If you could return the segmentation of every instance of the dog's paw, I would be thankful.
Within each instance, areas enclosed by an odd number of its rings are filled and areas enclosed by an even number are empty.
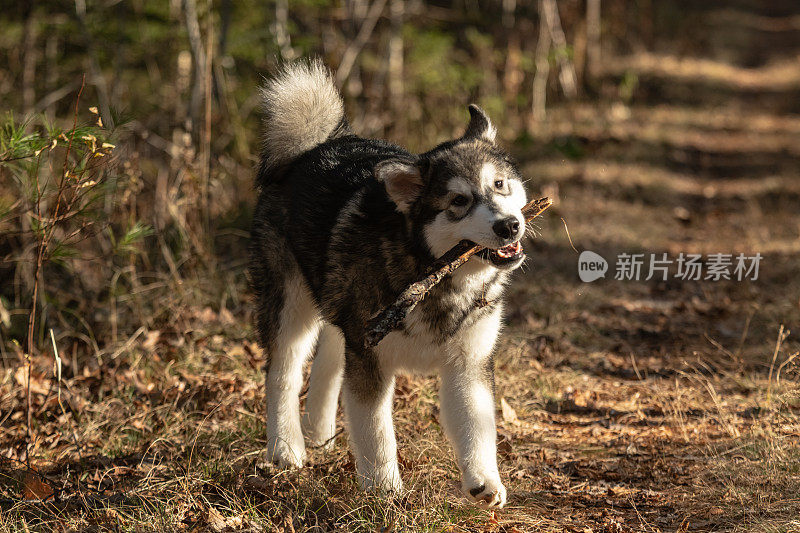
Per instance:
[[[267,448],[264,454],[265,459],[277,465],[281,468],[300,468],[306,460],[306,451],[303,444],[293,446],[284,440],[277,438],[273,438],[268,440]]]
[[[360,473],[359,476],[361,484],[365,491],[385,495],[402,496],[404,490],[402,481],[399,474],[399,470],[390,468],[379,468],[368,472]]]
[[[483,508],[501,508],[506,504],[507,493],[506,489],[498,478],[487,478],[482,480],[472,481],[470,483],[464,482],[462,489],[468,499]]]

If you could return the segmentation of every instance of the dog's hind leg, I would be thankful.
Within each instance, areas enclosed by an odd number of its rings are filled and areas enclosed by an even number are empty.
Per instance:
[[[322,329],[318,343],[317,350],[311,370],[308,394],[306,401],[306,413],[303,418],[303,430],[312,445],[318,446],[325,445],[326,450],[334,444],[332,438],[335,433],[338,399],[342,381],[344,362],[344,340],[342,334],[336,326],[326,324]]]
[[[311,295],[300,273],[296,269],[284,278],[278,323],[273,336],[267,343],[268,357],[266,381],[267,416],[267,458],[283,467],[292,466],[299,467],[304,462],[306,455],[302,433],[299,409],[299,395],[303,380],[303,365],[312,352],[316,338],[322,323]]]

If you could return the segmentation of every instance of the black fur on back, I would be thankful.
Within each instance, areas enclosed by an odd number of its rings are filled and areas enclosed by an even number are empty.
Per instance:
[[[423,199],[414,205],[408,217],[398,212],[383,186],[373,175],[375,167],[381,161],[392,158],[417,162],[424,172],[461,155],[456,143],[447,143],[419,157],[387,142],[346,135],[322,143],[278,170],[282,176],[260,191],[254,224],[250,274],[260,308],[280,300],[280,283],[285,274],[297,269],[301,272],[324,319],[342,329],[349,347],[360,351],[366,322],[381,309],[391,303],[406,286],[419,278],[434,258],[427,246],[422,232],[425,222],[435,215],[435,208]],[[456,333],[461,326],[492,310],[494,303],[481,303],[486,290],[468,296],[473,305],[451,306],[448,295],[463,290],[447,278],[434,289],[419,306],[425,321],[444,339]],[[435,200],[438,180],[428,179],[426,194]],[[276,320],[275,311],[261,309],[259,320]],[[258,328],[269,337],[273,326],[261,322]],[[490,284],[501,283],[506,275],[498,272]],[[451,163],[451,171],[460,172],[459,165]]]

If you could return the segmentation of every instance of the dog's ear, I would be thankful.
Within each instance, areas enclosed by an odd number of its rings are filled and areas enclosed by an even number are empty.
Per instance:
[[[375,176],[378,181],[382,182],[390,198],[397,205],[397,210],[403,213],[407,213],[410,207],[422,192],[424,184],[419,167],[411,161],[396,159],[390,159],[378,163],[375,168]]]
[[[497,131],[486,114],[481,108],[474,104],[470,104],[468,108],[470,115],[470,121],[463,138],[482,139],[494,143]]]

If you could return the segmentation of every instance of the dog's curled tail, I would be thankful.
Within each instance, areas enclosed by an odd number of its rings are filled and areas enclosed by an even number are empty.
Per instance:
[[[329,71],[319,59],[297,61],[284,65],[279,73],[267,81],[261,88],[262,104],[265,117],[261,161],[258,176],[258,185],[265,185],[274,179],[275,170],[280,166],[290,162],[303,153],[332,138],[349,133],[349,128],[344,113],[344,104]]]

